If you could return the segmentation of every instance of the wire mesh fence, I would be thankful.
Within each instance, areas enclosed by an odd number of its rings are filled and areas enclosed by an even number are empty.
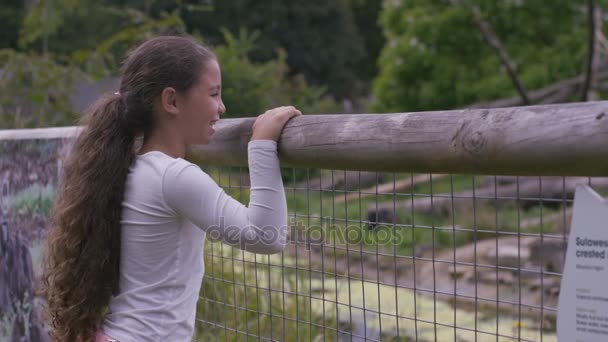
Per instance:
[[[556,314],[575,188],[581,182],[589,185],[602,196],[608,195],[608,177],[504,176],[449,174],[365,172],[310,168],[282,168],[290,220],[289,243],[284,252],[272,255],[253,255],[220,243],[206,242],[204,253],[206,268],[197,311],[195,341],[241,341],[245,340],[304,341],[556,341]],[[597,120],[604,118],[605,103],[587,104],[472,113],[466,116],[441,112],[409,115],[361,117],[310,117],[289,129],[282,151],[301,164],[314,163],[314,153],[323,153],[323,165],[334,165],[328,156],[340,159],[340,165],[359,163],[359,150],[360,132],[367,132],[370,121],[377,131],[416,126],[416,135],[410,140],[399,141],[400,130],[394,131],[361,156],[371,168],[373,162],[408,170],[401,152],[415,159],[419,171],[442,169],[466,173],[473,168],[539,173],[605,176],[608,165],[599,156],[605,155],[606,126]],[[0,269],[4,281],[17,275],[24,282],[0,286],[0,336],[23,336],[44,331],[40,299],[33,294],[40,277],[41,253],[46,235],[48,217],[64,158],[68,155],[77,127],[30,130],[0,131],[0,171],[2,190],[0,213],[0,239],[3,256],[24,252],[21,263]],[[216,147],[195,151],[195,157],[225,165],[244,165],[247,121],[226,121]],[[251,188],[246,168],[213,166],[204,162],[202,167],[228,194],[247,205]],[[437,125],[444,127],[443,140],[424,140],[435,133]],[[422,153],[419,146],[434,146],[435,154]],[[307,151],[300,148],[302,136],[310,141]],[[10,298],[7,291],[29,294]],[[492,141],[493,133],[509,131]],[[489,155],[500,148],[500,159]],[[542,135],[526,126],[544,129]]]
[[[290,216],[289,246],[279,255],[263,256],[247,253],[219,243],[207,243],[205,251],[206,273],[200,300],[197,322],[198,340],[239,341],[249,339],[291,341],[556,341],[556,311],[574,193],[577,184],[586,183],[605,195],[608,179],[581,177],[534,177],[360,172],[310,169],[283,169],[284,181]],[[249,188],[247,170],[243,168],[206,168],[227,192],[244,203],[248,202]]]

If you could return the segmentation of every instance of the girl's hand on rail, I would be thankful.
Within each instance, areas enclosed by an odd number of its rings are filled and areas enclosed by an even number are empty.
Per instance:
[[[292,106],[284,106],[271,109],[258,116],[253,126],[253,131],[251,140],[271,140],[278,141],[283,128],[285,125],[291,118],[302,115],[302,114],[299,110]]]

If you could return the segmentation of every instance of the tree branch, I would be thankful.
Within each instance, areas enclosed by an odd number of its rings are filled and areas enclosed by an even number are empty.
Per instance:
[[[586,101],[589,99],[590,95],[591,86],[593,79],[594,64],[595,60],[597,41],[596,34],[597,28],[596,13],[597,8],[594,0],[588,0],[587,6],[588,8],[588,53],[586,67],[585,79],[583,83],[582,93],[581,100]]]
[[[558,93],[564,93],[567,91],[572,94],[578,91],[584,81],[584,73],[575,77],[558,81],[543,88],[532,91],[529,93],[532,104],[541,103],[555,103],[548,100],[548,99]],[[471,104],[466,108],[487,108],[510,107],[523,105],[520,96],[508,98],[495,100],[495,101]],[[608,80],[608,64],[602,63],[595,71],[595,80],[598,82]]]
[[[478,26],[486,41],[495,51],[498,55],[502,63],[505,67],[514,86],[518,92],[524,105],[527,105],[531,103],[524,86],[517,76],[514,63],[511,60],[506,50],[496,35],[492,30],[488,22],[483,17],[478,7],[474,6],[473,11],[474,19]]]

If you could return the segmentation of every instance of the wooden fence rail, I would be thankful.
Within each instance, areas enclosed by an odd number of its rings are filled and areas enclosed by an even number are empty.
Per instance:
[[[510,175],[608,176],[608,101],[483,109],[470,109],[389,114],[325,115],[304,115],[288,122],[279,141],[279,153],[282,166],[352,170],[396,172],[445,173]],[[247,166],[247,145],[255,118],[219,120],[212,144],[191,146],[187,157],[193,161],[217,165]],[[77,134],[78,126],[24,130],[0,130],[0,139],[26,139],[59,138]]]

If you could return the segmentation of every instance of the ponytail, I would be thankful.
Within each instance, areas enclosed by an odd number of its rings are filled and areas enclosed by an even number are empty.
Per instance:
[[[48,303],[54,338],[60,341],[88,341],[92,339],[112,296],[118,292],[121,234],[121,205],[124,195],[125,183],[129,168],[135,157],[134,147],[135,132],[127,119],[127,109],[124,99],[119,96],[112,96],[101,100],[83,121],[84,128],[76,140],[72,151],[64,165],[63,180],[58,191],[58,196],[52,212],[44,272],[44,294]]]

